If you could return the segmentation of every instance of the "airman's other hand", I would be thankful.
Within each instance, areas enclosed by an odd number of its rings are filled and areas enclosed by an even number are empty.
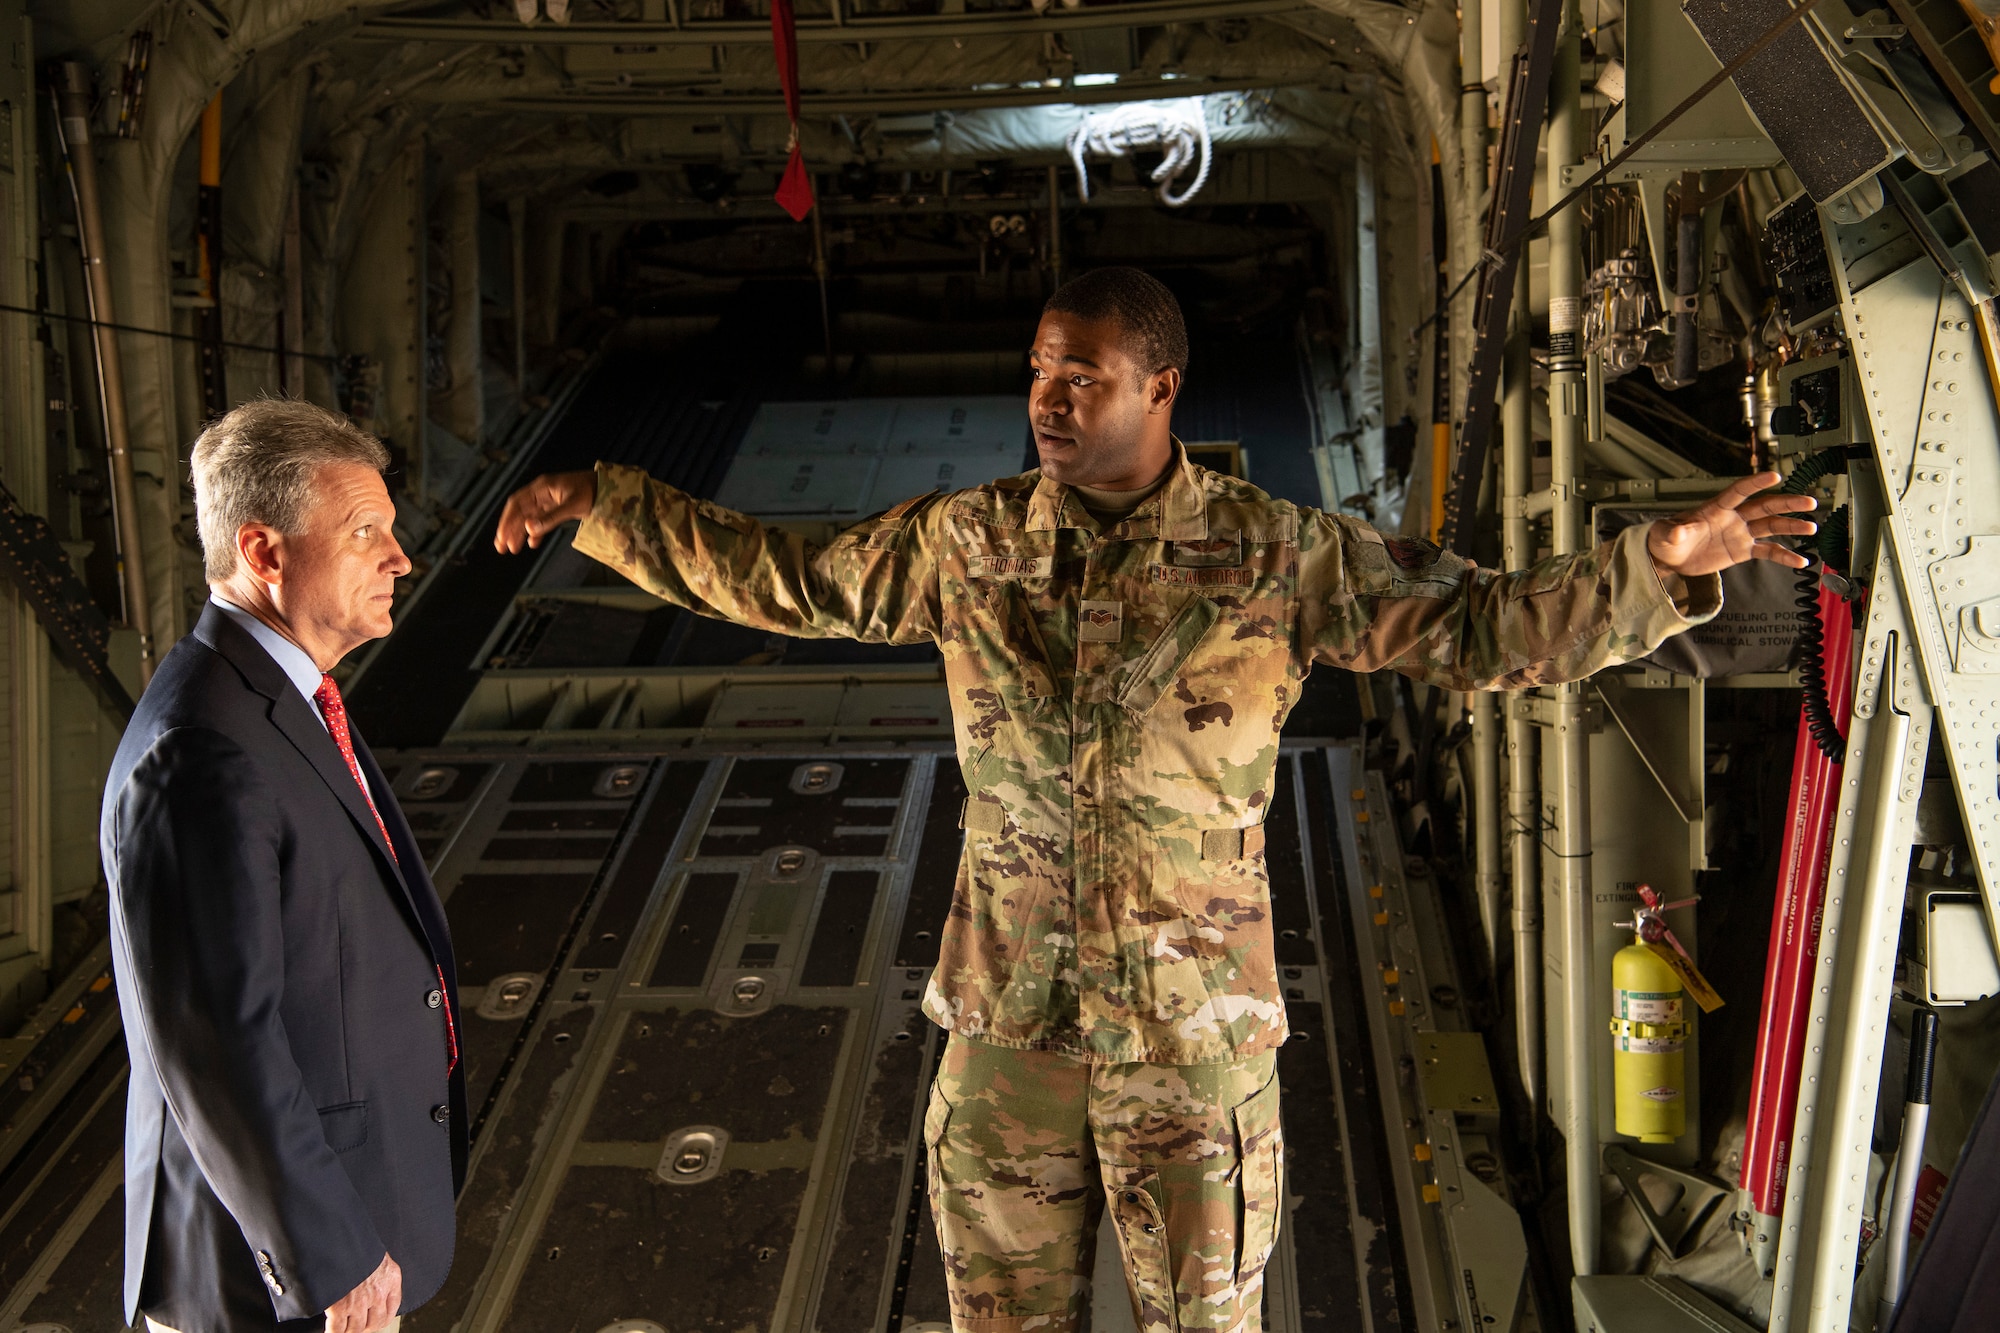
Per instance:
[[[1764,559],[1795,569],[1807,567],[1809,559],[1772,538],[1816,533],[1817,523],[1786,515],[1809,512],[1818,506],[1811,496],[1782,494],[1770,490],[1782,480],[1776,472],[1764,472],[1738,481],[1697,508],[1654,522],[1648,535],[1647,549],[1658,571],[1690,578],[1718,572],[1752,559]]]

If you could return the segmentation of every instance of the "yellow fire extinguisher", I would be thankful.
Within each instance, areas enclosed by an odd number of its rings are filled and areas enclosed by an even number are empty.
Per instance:
[[[1637,939],[1613,957],[1614,1006],[1611,1023],[1617,1132],[1653,1144],[1673,1143],[1686,1132],[1686,1045],[1693,1026],[1686,1004],[1690,991],[1705,1012],[1720,1006],[1721,1001],[1700,975],[1664,922],[1663,912],[1682,903],[1663,904],[1649,885],[1638,886],[1643,904],[1632,923]]]

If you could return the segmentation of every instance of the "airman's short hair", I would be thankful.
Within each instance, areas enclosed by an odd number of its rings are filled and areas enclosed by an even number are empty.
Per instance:
[[[237,565],[237,536],[244,523],[266,524],[289,536],[302,531],[313,500],[313,484],[320,469],[331,464],[360,464],[382,472],[391,459],[381,442],[342,415],[299,399],[263,398],[244,403],[210,424],[195,442],[190,461],[206,581],[216,584],[233,576]]]
[[[1066,313],[1088,320],[1114,319],[1124,330],[1123,348],[1138,368],[1141,382],[1169,366],[1185,374],[1189,357],[1185,322],[1176,298],[1164,284],[1138,268],[1117,266],[1092,270],[1064,284],[1046,301],[1044,313]]]

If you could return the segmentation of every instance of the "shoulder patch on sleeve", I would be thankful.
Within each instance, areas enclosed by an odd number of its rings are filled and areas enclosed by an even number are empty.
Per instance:
[[[1418,572],[1429,568],[1436,563],[1442,552],[1442,547],[1420,537],[1386,536],[1381,540],[1389,558],[1398,568],[1411,572]]]

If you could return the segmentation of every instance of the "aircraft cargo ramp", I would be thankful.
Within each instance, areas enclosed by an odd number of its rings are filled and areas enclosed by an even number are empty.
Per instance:
[[[555,542],[534,559],[496,557],[487,539],[506,482],[600,457],[635,463],[701,494],[761,485],[759,508],[807,526],[877,502],[879,487],[1019,468],[1024,435],[1012,400],[701,401],[610,356],[579,374],[482,497],[350,694],[435,873],[458,951],[473,1149],[449,1283],[403,1326],[412,1333],[945,1329],[950,1321],[924,1186],[923,1105],[943,1036],[918,1010],[952,892],[964,796],[935,652],[766,637],[662,607]],[[1454,968],[1439,885],[1400,848],[1386,786],[1367,768],[1351,678],[1323,671],[1297,714],[1278,766],[1266,856],[1292,1040],[1280,1052],[1289,1171],[1282,1244],[1268,1283],[1268,1326],[1279,1331],[1525,1326],[1533,1322],[1521,1223],[1503,1196],[1498,1094]],[[124,1045],[102,956],[52,1001],[0,1096],[0,1328],[120,1329]],[[1107,1232],[1094,1308],[1099,1331],[1132,1326]]]

